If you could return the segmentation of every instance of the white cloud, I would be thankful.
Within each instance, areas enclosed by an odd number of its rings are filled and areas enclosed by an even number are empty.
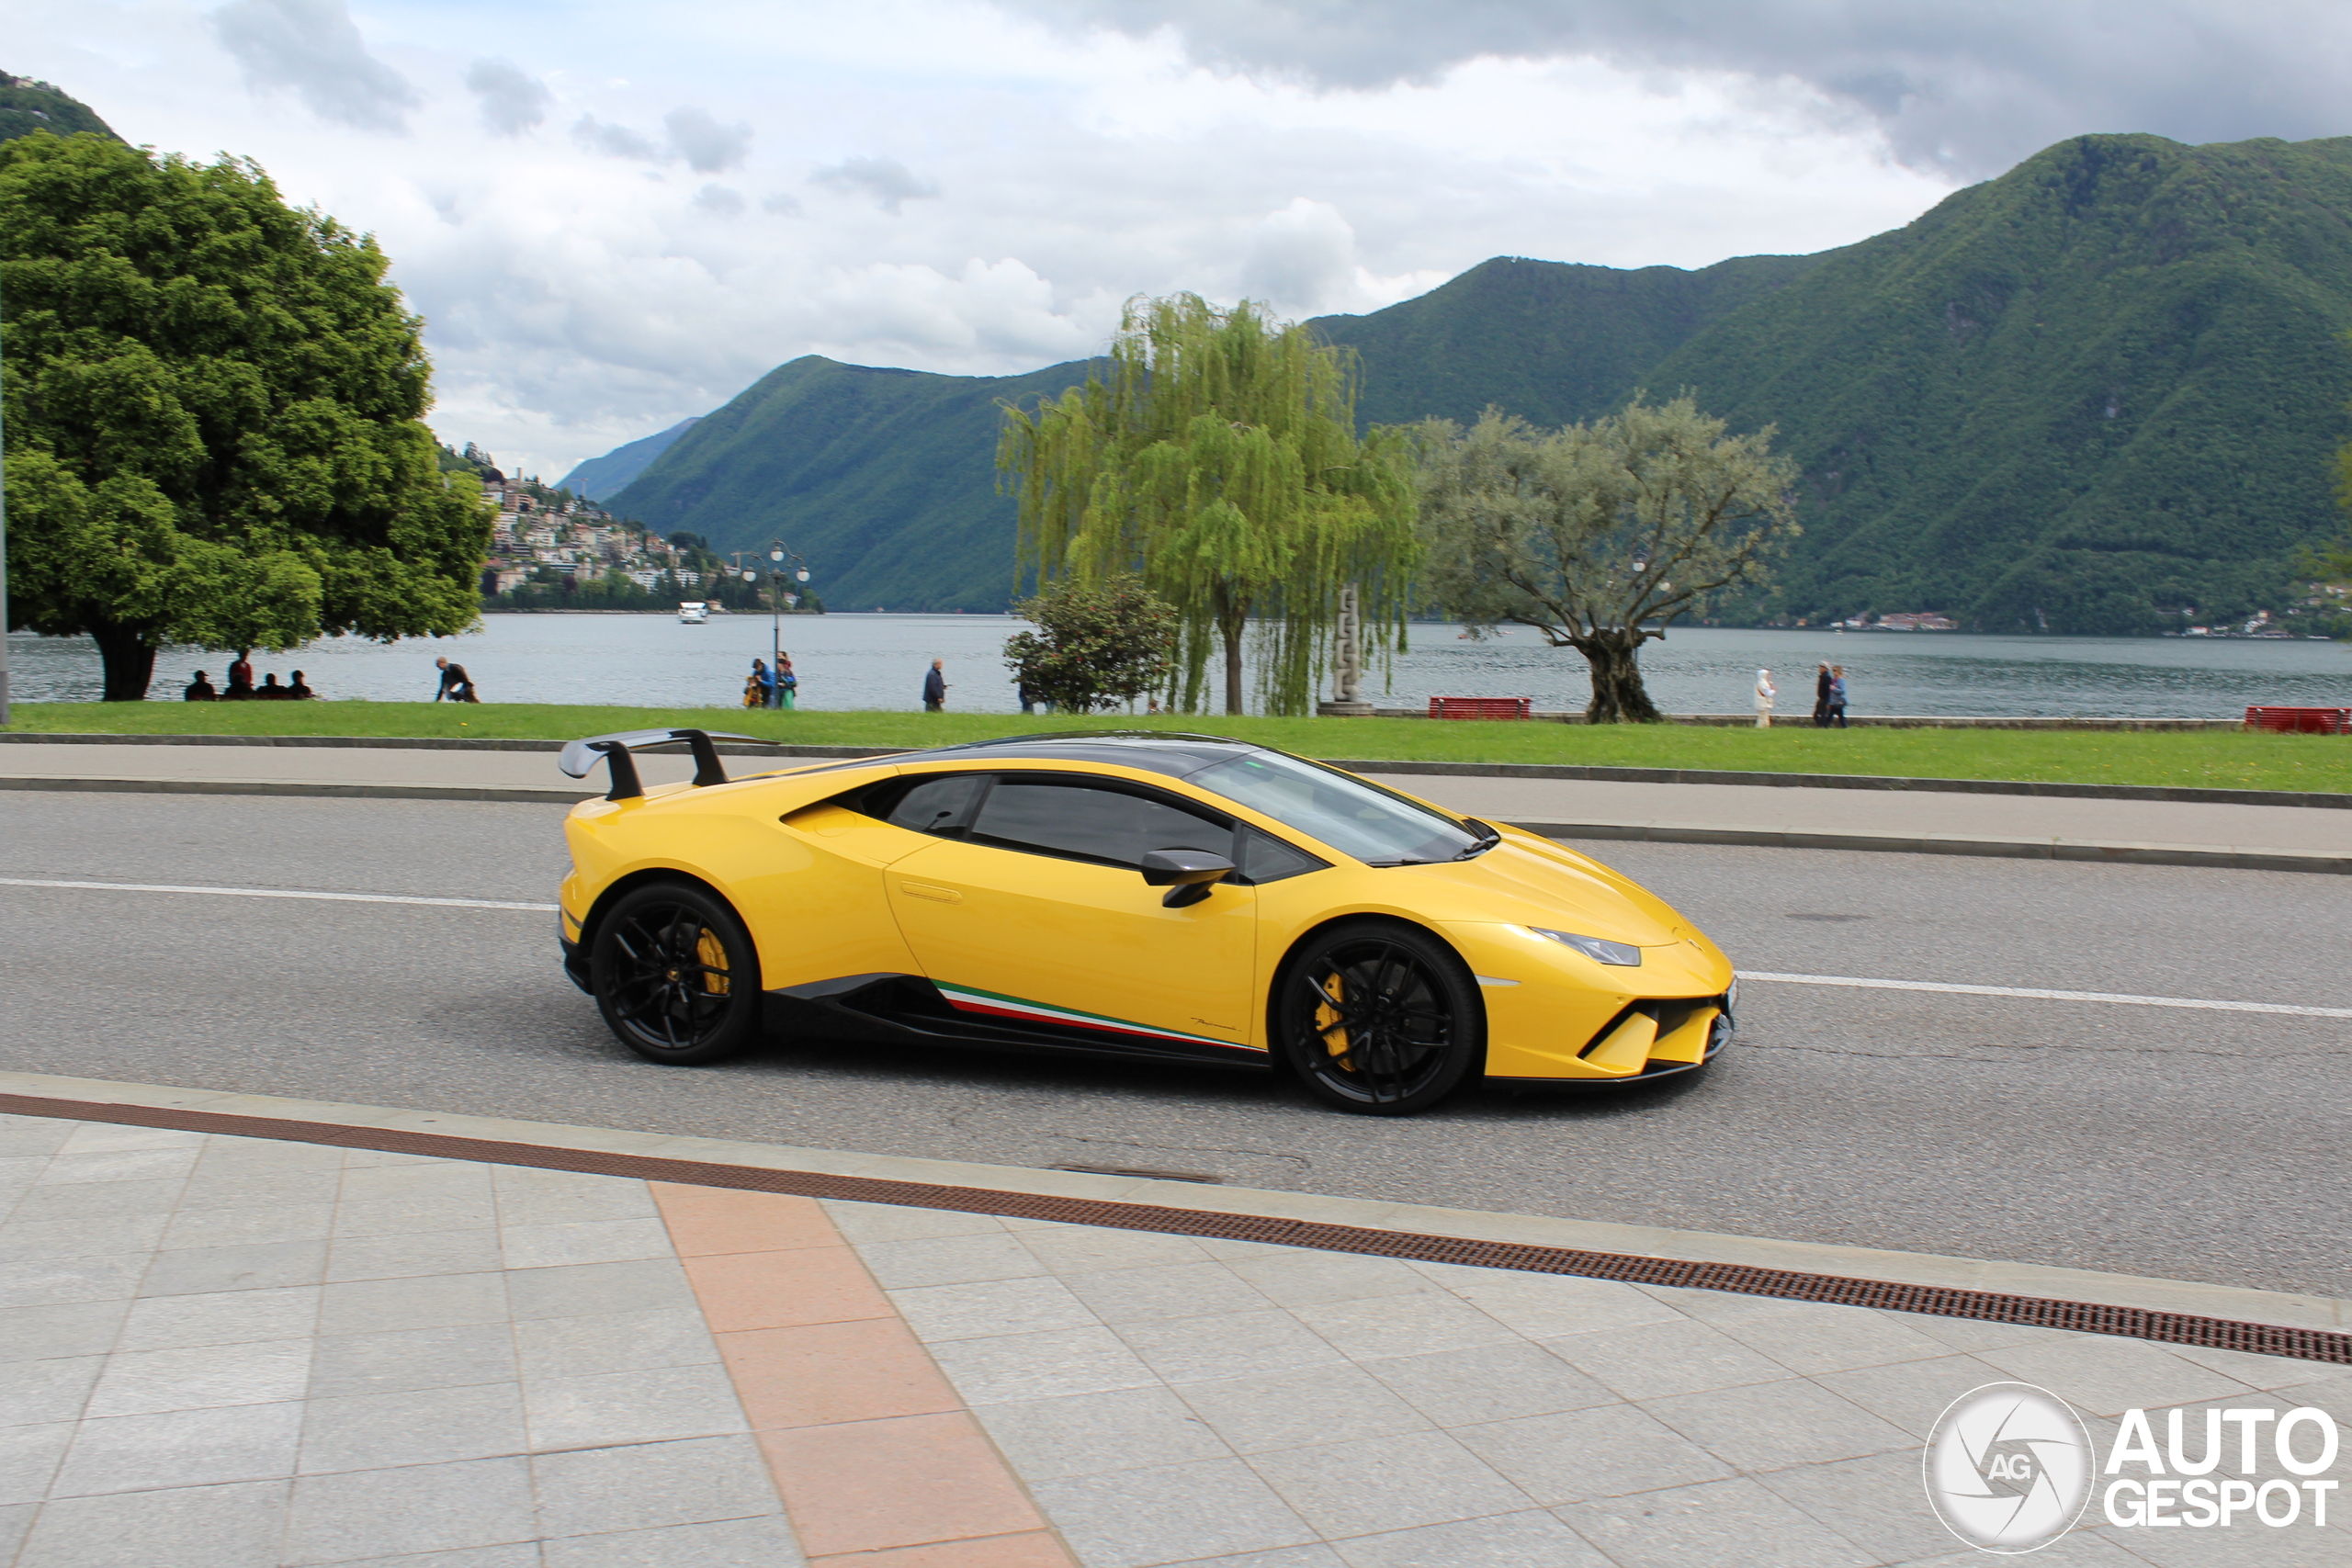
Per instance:
[[[213,29],[221,45],[242,64],[247,85],[256,90],[290,89],[319,117],[365,130],[394,132],[404,129],[403,112],[421,101],[414,88],[396,71],[372,57],[341,0],[234,0],[210,14]]]
[[[1877,125],[1900,160],[1924,169],[1983,178],[2061,138],[2091,131],[2147,130],[2191,142],[2273,135],[2299,139],[2346,131],[2340,62],[2352,46],[2352,13],[2332,0],[1978,0],[1963,5],[1896,0],[1471,0],[1434,6],[1423,0],[1000,0],[1008,8],[1080,34],[1092,28],[1173,40],[1190,59],[1209,66],[1333,89],[1379,90],[1400,83],[1431,85],[1472,60],[1591,60],[1668,77],[1696,71],[1798,84],[1835,109]]]
[[[640,133],[623,126],[601,122],[592,114],[582,116],[571,130],[575,141],[584,150],[607,157],[653,162],[664,161],[665,151]]]
[[[494,133],[516,137],[544,122],[552,96],[547,86],[508,61],[485,59],[475,61],[466,73],[466,85],[479,96],[483,121]]]
[[[877,157],[853,157],[834,165],[820,169],[809,176],[811,183],[826,186],[847,194],[862,195],[873,200],[881,209],[896,216],[901,211],[903,201],[937,197],[941,191],[936,182],[921,177],[895,159]]]
[[[1190,62],[1175,38],[1059,34],[978,0],[871,0],[857,7],[680,0],[653,29],[619,0],[576,0],[555,27],[540,12],[423,0],[369,0],[367,55],[415,95],[406,139],[317,115],[289,94],[248,95],[200,0],[79,0],[12,17],[12,68],[62,83],[136,141],[207,156],[219,148],[256,158],[288,195],[379,237],[435,359],[436,430],[543,475],[716,406],[776,365],[803,354],[963,374],[1011,374],[1100,351],[1126,296],[1192,289],[1221,300],[1261,295],[1294,314],[1377,309],[1501,253],[1625,265],[1707,264],[1732,253],[1818,250],[1903,222],[1947,193],[1951,180],[1896,166],[1874,122],[1805,85],[1719,72],[1633,72],[1596,62],[1474,59],[1411,83],[1335,92]]]
[[[671,152],[685,160],[691,169],[698,173],[719,173],[743,163],[753,135],[749,124],[723,125],[705,109],[684,107],[671,111],[664,118]]]

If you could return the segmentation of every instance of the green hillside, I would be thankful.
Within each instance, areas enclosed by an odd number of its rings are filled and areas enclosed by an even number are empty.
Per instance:
[[[122,140],[94,110],[49,84],[0,72],[0,141],[46,130],[62,137],[86,131]]]
[[[1703,269],[1614,269],[1498,257],[1419,298],[1366,316],[1321,318],[1317,328],[1363,355],[1366,420],[1470,419],[1490,402],[1548,424],[1605,412],[1644,388],[1666,396],[1685,386],[1742,430],[1772,423],[1804,469],[1804,532],[1769,593],[1721,612],[1726,620],[1823,619],[1870,611],[1940,610],[1980,630],[2135,634],[2285,609],[2293,547],[2340,533],[2328,473],[2352,383],[2352,140],[2187,146],[2150,136],[2087,136],[2053,146],[1998,179],[1958,192],[1905,228],[1817,256],[1743,256]],[[1009,589],[1013,510],[994,490],[995,399],[1067,387],[1084,374],[1075,362],[1019,378],[973,378],[854,367],[809,357],[781,367],[660,457],[613,504],[663,528],[689,527],[732,549],[782,531],[826,570],[829,595],[839,607],[1000,608]]]
[[[1312,322],[1329,340],[1358,349],[1364,378],[1358,412],[1368,423],[1409,423],[1433,413],[1466,423],[1495,403],[1537,423],[1556,425],[1603,413],[1622,401],[1651,368],[1704,328],[1807,273],[1820,256],[1736,257],[1695,272],[1662,265],[1632,270],[1511,258],[1490,259],[1417,299],[1369,315],[1321,317]]]
[[[846,366],[814,355],[788,362],[696,424],[605,504],[665,533],[683,528],[705,535],[721,551],[763,545],[779,535],[811,563],[816,589],[836,609],[1003,610],[1012,592],[1013,506],[994,489],[998,400],[1056,394],[1085,378],[1087,362],[1071,362],[1017,378],[973,378]]]
[[[1652,388],[1696,387],[1704,403],[1742,428],[1775,422],[1807,474],[1806,534],[1765,610],[1817,617],[1862,610],[1939,609],[1984,630],[2133,633],[2280,608],[2292,547],[2339,531],[2327,470],[2352,397],[2352,355],[2339,336],[2352,326],[2352,139],[2186,146],[2152,136],[2090,136],[2052,147],[2001,178],[1958,193],[1907,227],[1826,255],[1806,274],[1697,333],[1645,378]]]
[[[621,446],[600,457],[580,462],[558,482],[559,487],[592,500],[602,500],[623,489],[696,423],[701,416],[691,416],[662,432]]]

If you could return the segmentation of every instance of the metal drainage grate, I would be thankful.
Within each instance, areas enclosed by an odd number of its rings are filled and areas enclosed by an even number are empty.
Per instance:
[[[1713,1263],[1385,1230],[1309,1221],[684,1160],[332,1123],[0,1094],[0,1112],[156,1127],[825,1199],[983,1213],[1111,1228],[1237,1240],[1333,1251],[1859,1306],[2105,1335],[2352,1365],[2352,1334],[2001,1292],[1875,1280],[1755,1266]],[[1113,1173],[1186,1179],[1175,1173],[1121,1170]]]

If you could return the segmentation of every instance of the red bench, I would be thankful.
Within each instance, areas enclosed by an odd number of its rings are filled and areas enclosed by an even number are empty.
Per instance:
[[[2249,705],[2245,711],[2245,728],[2284,733],[2352,734],[2352,708],[2337,707]]]
[[[1434,719],[1485,720],[1527,719],[1532,716],[1532,697],[1430,697],[1428,716]]]

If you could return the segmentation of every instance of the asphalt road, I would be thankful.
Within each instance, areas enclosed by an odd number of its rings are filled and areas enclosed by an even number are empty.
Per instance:
[[[2086,1268],[2352,1296],[2346,1220],[2352,1021],[1758,983],[1743,987],[1742,1042],[1702,1078],[1583,1096],[1479,1088],[1418,1119],[1379,1121],[1331,1113],[1268,1076],[811,1042],[708,1069],[656,1068],[625,1053],[559,969],[552,914],[0,886],[0,1067],[1015,1165],[1138,1166],[1212,1172],[1232,1183]],[[1747,969],[2352,1008],[2352,877],[1701,846],[1595,845],[1696,919]],[[20,793],[0,795],[0,875],[550,901],[564,859],[554,806]]]

